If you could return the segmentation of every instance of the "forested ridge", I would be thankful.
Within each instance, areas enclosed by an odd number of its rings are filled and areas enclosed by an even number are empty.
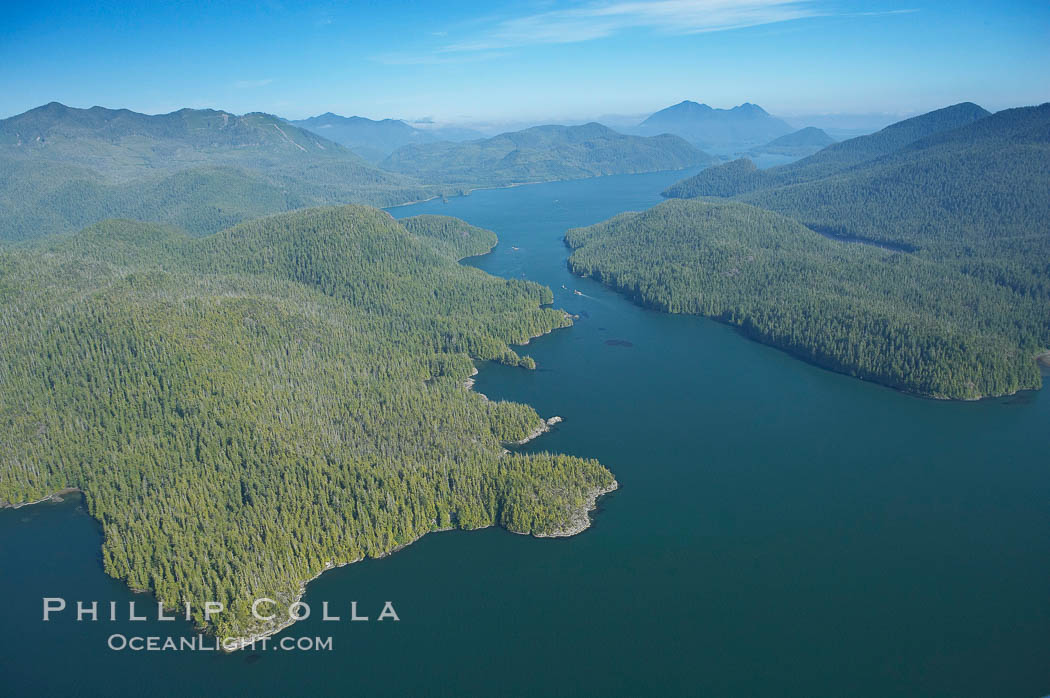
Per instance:
[[[800,156],[809,155],[835,143],[835,139],[819,128],[811,127],[807,127],[774,139],[766,144],[752,148],[749,152],[756,154],[774,154],[790,156]]]
[[[472,129],[454,126],[416,128],[403,121],[389,118],[374,120],[358,116],[345,117],[329,112],[301,120],[293,120],[288,122],[341,144],[373,163],[379,162],[400,147],[410,144],[444,141],[461,141],[482,138],[483,134]]]
[[[89,510],[104,528],[103,563],[108,573],[174,607],[189,600],[197,611],[196,621],[222,636],[244,636],[268,629],[250,619],[249,602],[263,596],[290,602],[305,582],[331,565],[383,555],[433,530],[500,525],[520,533],[558,533],[598,494],[614,485],[612,475],[595,461],[560,455],[507,453],[503,445],[524,438],[542,422],[528,405],[489,401],[464,387],[477,358],[533,367],[508,346],[571,323],[565,313],[549,308],[551,290],[525,281],[497,279],[454,260],[492,248],[494,234],[441,216],[420,216],[400,224],[380,210],[351,206],[279,214],[198,239],[170,226],[115,219],[0,256],[0,503],[32,501],[71,485],[84,491]],[[222,601],[229,610],[205,624],[200,611],[205,600]]]
[[[457,143],[443,142],[403,146],[380,163],[385,169],[418,177],[428,182],[459,187],[463,190],[511,184],[680,169],[712,162],[713,158],[677,136],[666,134],[649,137],[623,135],[597,123],[575,126],[538,126],[489,138]]]
[[[242,221],[277,212],[313,206],[343,203],[390,205],[431,197],[441,191],[414,178],[377,169],[344,147],[270,115],[257,113],[238,116],[223,111],[185,109],[159,116],[97,107],[80,110],[52,103],[0,121],[0,209],[0,242],[23,240],[53,233],[71,232],[104,219],[116,217],[172,223],[196,234],[214,233]]]
[[[961,271],[956,264],[918,255],[829,239],[782,215],[742,203],[715,199],[670,200],[644,212],[623,214],[598,225],[569,231],[565,239],[575,249],[568,262],[575,273],[594,277],[647,305],[669,312],[704,315],[738,326],[749,336],[834,370],[926,396],[969,399],[1041,387],[1041,377],[1034,357],[1050,345],[1050,304],[1046,295],[1015,289]]]

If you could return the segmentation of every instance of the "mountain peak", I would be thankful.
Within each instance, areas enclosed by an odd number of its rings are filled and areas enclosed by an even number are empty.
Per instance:
[[[746,102],[729,110],[731,112],[735,112],[748,115],[763,116],[763,115],[768,116],[768,112],[758,105],[748,102]]]
[[[755,145],[765,143],[794,130],[784,122],[772,116],[759,106],[749,102],[727,109],[716,109],[707,105],[687,100],[654,113],[640,124],[640,132],[649,135],[660,133],[669,133],[680,136],[702,147],[714,145]]]

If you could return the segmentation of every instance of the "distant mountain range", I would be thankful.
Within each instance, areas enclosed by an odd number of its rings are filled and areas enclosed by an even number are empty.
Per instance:
[[[937,133],[948,131],[972,123],[989,115],[987,111],[975,104],[962,103],[893,124],[873,134],[859,137],[833,144],[809,157],[787,165],[759,171],[748,161],[736,161],[709,169],[668,189],[666,196],[685,198],[696,196],[734,196],[755,190],[795,184],[824,178],[866,162],[897,152],[910,144]]]
[[[777,138],[764,145],[752,148],[750,152],[757,154],[771,154],[803,157],[814,153],[837,141],[821,129],[814,127],[807,127]]]
[[[644,120],[634,131],[643,135],[654,135],[665,133],[677,135],[700,147],[718,150],[734,147],[761,145],[795,130],[782,120],[772,116],[758,105],[747,103],[728,109],[717,109],[704,104],[686,100],[680,103],[656,112]]]
[[[291,209],[324,204],[354,202],[389,205],[431,196],[435,192],[409,177],[381,171],[342,146],[268,114],[256,113],[239,116],[222,111],[184,109],[164,115],[146,115],[123,109],[76,109],[52,103],[0,121],[0,206],[5,214],[0,220],[0,239],[18,239],[78,229],[108,217],[120,216],[175,224],[195,234],[214,232],[245,219]]]
[[[482,133],[469,129],[453,127],[440,127],[424,129],[416,128],[403,121],[394,119],[373,120],[357,116],[345,117],[329,112],[302,120],[291,120],[289,123],[343,145],[370,162],[379,162],[401,146],[442,141],[459,141],[485,138]]]
[[[518,183],[582,178],[594,176],[672,170],[710,163],[715,159],[675,135],[644,137],[620,134],[600,124],[591,123],[578,126],[539,126],[482,140],[459,143],[438,143],[404,146],[379,163],[384,169],[421,178],[425,181],[466,187],[497,186]]]
[[[715,167],[669,187],[664,196],[682,198],[723,196],[787,215],[815,231],[839,239],[865,242],[896,250],[920,253],[925,257],[953,265],[960,273],[1032,298],[1050,298],[1047,261],[1050,257],[1050,197],[1050,104],[1006,110],[992,114],[973,103],[963,103],[896,123],[876,133],[834,144],[812,156],[784,166],[759,171],[746,158]],[[1050,336],[1049,313],[1042,320]],[[1003,312],[986,308],[987,313]]]

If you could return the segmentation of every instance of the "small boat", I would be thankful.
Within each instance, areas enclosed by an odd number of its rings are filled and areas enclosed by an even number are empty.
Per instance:
[[[520,247],[512,246],[511,250],[518,251]]]
[[[575,289],[574,289],[573,293],[576,295],[582,296],[583,294],[579,290]]]

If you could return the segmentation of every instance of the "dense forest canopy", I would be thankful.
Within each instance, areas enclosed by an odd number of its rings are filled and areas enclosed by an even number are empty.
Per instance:
[[[416,176],[426,181],[459,186],[465,188],[590,177],[603,175],[636,173],[679,169],[711,163],[713,159],[677,136],[661,135],[649,138],[623,135],[597,123],[578,126],[539,126],[486,139],[457,143],[446,142],[406,146],[397,150],[380,164],[388,170]]]
[[[0,256],[0,503],[30,502],[66,487],[79,487],[105,534],[102,556],[106,572],[172,606],[190,601],[197,610],[197,622],[222,636],[244,636],[271,629],[250,619],[249,601],[263,596],[290,603],[309,579],[332,565],[383,555],[432,530],[500,525],[517,532],[554,536],[572,529],[597,494],[614,486],[611,474],[595,461],[552,454],[522,455],[504,449],[542,426],[540,415],[525,405],[489,401],[464,386],[477,358],[530,367],[535,363],[508,346],[571,323],[566,313],[549,308],[551,290],[523,281],[498,279],[455,261],[495,245],[494,234],[449,218],[423,215],[400,224],[380,210],[352,206],[306,210],[252,221],[201,239],[169,226],[113,219]],[[228,611],[206,623],[199,613],[205,600],[223,601]]]
[[[782,215],[741,203],[714,199],[670,200],[644,212],[623,214],[598,225],[569,231],[566,240],[575,249],[568,262],[575,273],[594,277],[647,305],[669,312],[705,315],[740,327],[747,335],[834,370],[927,396],[966,399],[1041,387],[1035,356],[1050,345],[1050,304],[1045,296],[1035,297],[962,272],[955,265],[912,254],[830,239]]]

